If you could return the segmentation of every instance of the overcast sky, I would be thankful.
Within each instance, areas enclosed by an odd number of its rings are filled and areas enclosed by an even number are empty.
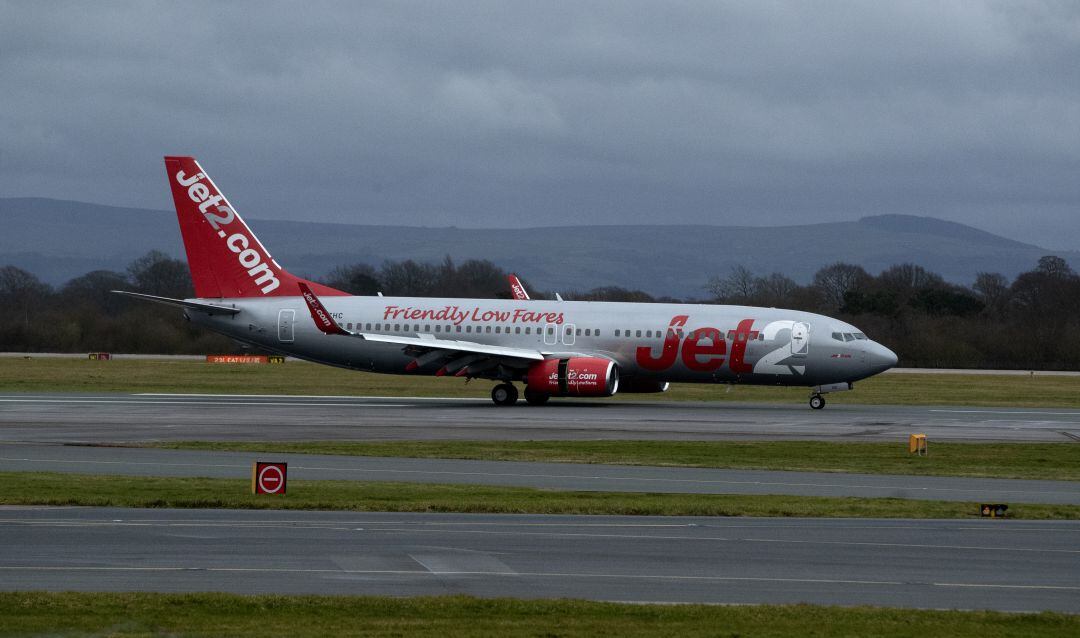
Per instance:
[[[939,216],[1053,248],[1080,248],[1080,3],[1074,2],[691,2],[577,2],[563,3],[220,3],[0,2],[0,196],[41,196],[171,210],[161,156],[195,154],[243,215],[250,217],[437,226],[518,226],[626,223],[770,225],[845,220],[886,212]]]

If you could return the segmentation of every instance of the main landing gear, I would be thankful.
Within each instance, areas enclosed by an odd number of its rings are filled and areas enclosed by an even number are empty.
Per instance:
[[[493,387],[491,394],[492,401],[498,406],[512,406],[517,402],[519,395],[517,388],[513,385],[509,383],[501,383]]]
[[[809,404],[812,409],[819,410],[824,408],[826,403],[825,399],[822,395],[818,394],[814,394],[809,400]]]
[[[519,397],[519,393],[516,387],[510,383],[501,383],[493,387],[491,394],[492,401],[498,406],[511,406],[515,404]],[[550,397],[550,394],[535,391],[526,386],[524,390],[524,397],[527,403],[534,406],[546,404]]]

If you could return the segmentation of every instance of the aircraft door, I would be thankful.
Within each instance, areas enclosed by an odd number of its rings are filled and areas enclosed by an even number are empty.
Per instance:
[[[278,331],[279,341],[283,343],[290,343],[294,342],[294,334],[295,310],[291,309],[284,309],[279,311],[278,318]]]
[[[556,345],[558,341],[558,335],[559,325],[552,323],[547,323],[544,329],[544,338],[543,340],[545,345]]]
[[[804,357],[808,355],[809,333],[809,326],[805,323],[795,322],[791,329],[791,342],[790,340],[791,355],[795,356]]]

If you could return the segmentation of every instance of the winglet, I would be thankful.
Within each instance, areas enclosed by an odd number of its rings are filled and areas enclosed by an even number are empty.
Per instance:
[[[513,298],[514,300],[529,300],[530,298],[526,290],[523,285],[515,274],[509,273],[508,278]]]
[[[307,284],[301,281],[298,284],[304,299],[307,305],[315,325],[324,333],[332,335],[349,335],[350,333],[340,327],[325,308],[322,303]]]

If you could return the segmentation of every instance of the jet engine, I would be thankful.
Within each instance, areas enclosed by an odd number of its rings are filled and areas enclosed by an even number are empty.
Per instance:
[[[618,391],[619,385],[618,367],[613,361],[601,358],[576,357],[563,359],[549,359],[535,363],[529,369],[526,376],[526,383],[530,391],[553,396],[603,397],[613,395]]]

